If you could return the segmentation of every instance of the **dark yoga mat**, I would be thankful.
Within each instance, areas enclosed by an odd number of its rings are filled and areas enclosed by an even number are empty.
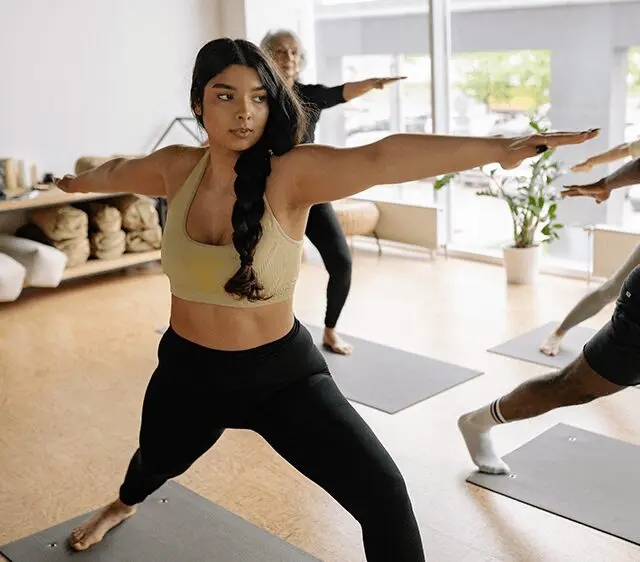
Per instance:
[[[68,538],[74,526],[87,518],[87,514],[0,547],[0,552],[12,562],[58,562],[87,560],[93,562],[202,562],[206,561],[243,562],[263,562],[267,561],[290,562],[319,562],[315,558],[176,483],[168,482],[140,505],[137,513],[107,534],[102,542],[83,552],[74,552],[68,544]]]
[[[541,344],[552,331],[558,326],[559,322],[551,322],[546,324],[488,350],[490,352],[533,363],[560,369],[570,364],[581,352],[584,345],[597,331],[591,328],[577,326],[568,332],[561,345],[560,351],[556,357],[550,357],[542,353],[539,349]]]
[[[323,329],[310,325],[306,325],[326,360],[336,384],[348,399],[388,413],[393,414],[478,376],[481,372],[369,341],[350,336],[344,336],[355,348],[353,354],[346,356],[336,354],[324,349],[322,345]],[[155,330],[161,334],[165,332],[166,327]]]
[[[640,447],[564,424],[558,424],[503,458],[512,469],[513,475],[489,475],[476,472],[469,477],[467,481],[497,493],[622,539],[640,545],[640,526],[638,522],[638,507],[640,503],[640,487],[638,483],[638,470],[640,466]]]
[[[350,400],[393,414],[482,374],[481,372],[358,338],[346,335],[345,339],[354,346],[354,352],[349,356],[338,355],[322,348],[323,329],[315,326],[307,326],[328,364],[333,377],[341,391]]]

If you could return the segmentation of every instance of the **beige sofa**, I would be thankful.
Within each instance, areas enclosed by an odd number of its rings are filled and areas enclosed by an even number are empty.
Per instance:
[[[375,202],[355,199],[342,199],[332,203],[344,233],[346,237],[359,236],[371,236],[375,237],[378,247],[378,255],[381,255],[381,245],[376,230],[380,217],[380,212],[378,207]]]

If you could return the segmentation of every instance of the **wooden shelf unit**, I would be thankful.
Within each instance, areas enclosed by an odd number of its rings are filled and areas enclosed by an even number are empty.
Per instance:
[[[106,199],[122,196],[127,194],[99,193],[91,193],[69,194],[59,189],[55,188],[47,191],[40,191],[36,197],[32,199],[24,199],[4,200],[0,201],[0,212],[19,211],[29,210],[38,208],[76,203],[95,200]]]
[[[58,188],[47,191],[41,191],[34,199],[10,200],[0,201],[0,213],[26,211],[47,207],[72,204],[103,199],[110,199],[126,195],[125,193],[110,194],[96,193],[68,194]],[[63,281],[109,272],[116,270],[160,260],[160,250],[132,253],[126,253],[119,257],[111,260],[89,259],[86,263],[66,269],[63,277]]]
[[[65,270],[62,280],[68,280],[103,273],[160,260],[160,250],[153,250],[153,251],[133,253],[126,253],[119,257],[112,260],[90,259],[85,263]]]

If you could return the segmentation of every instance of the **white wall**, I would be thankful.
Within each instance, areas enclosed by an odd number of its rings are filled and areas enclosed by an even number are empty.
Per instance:
[[[36,163],[40,174],[45,170],[60,174],[72,172],[76,158],[85,154],[139,153],[149,150],[174,116],[189,115],[189,82],[195,55],[204,42],[218,36],[220,31],[219,0],[113,0],[98,3],[85,0],[1,0],[0,5],[0,67],[2,71],[2,86],[0,90],[0,157],[12,157]],[[177,142],[191,142],[186,133],[176,132],[170,140]]]
[[[235,38],[241,38],[246,39],[258,45],[267,32],[279,29],[290,29],[303,38],[309,61],[301,77],[306,81],[313,81],[315,77],[315,27],[314,0],[220,0],[221,28],[221,34]]]

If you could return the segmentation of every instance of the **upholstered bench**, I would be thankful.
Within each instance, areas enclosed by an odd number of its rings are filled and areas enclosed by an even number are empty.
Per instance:
[[[381,248],[379,239],[376,232],[376,228],[379,222],[380,214],[378,207],[374,202],[355,199],[342,199],[332,203],[339,221],[344,233],[346,237],[359,236],[374,236],[378,246],[378,254],[381,255]]]

